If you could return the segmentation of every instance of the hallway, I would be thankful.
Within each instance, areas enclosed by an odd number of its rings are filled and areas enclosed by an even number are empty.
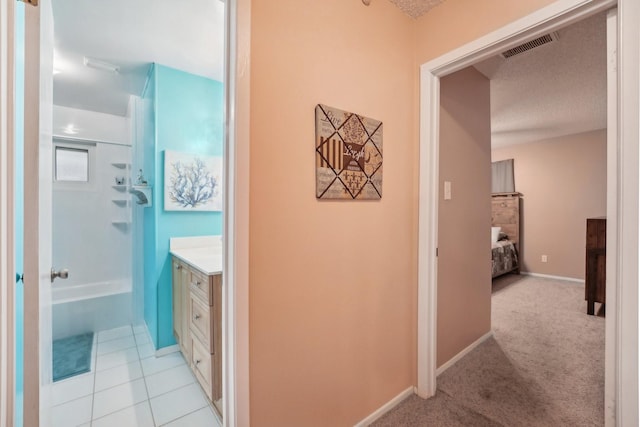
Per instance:
[[[604,424],[604,317],[587,316],[583,284],[526,276],[507,275],[494,280],[492,300],[492,322],[494,335],[438,377],[437,395],[433,398],[425,401],[413,395],[373,425],[378,427],[435,425],[456,427],[469,426],[600,426]]]

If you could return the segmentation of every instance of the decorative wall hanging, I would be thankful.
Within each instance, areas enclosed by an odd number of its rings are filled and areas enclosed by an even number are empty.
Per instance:
[[[316,129],[316,197],[322,199],[380,199],[382,195],[383,128],[381,121],[368,118],[324,105],[318,104],[315,109]]]
[[[190,154],[165,150],[164,165],[164,209],[168,211],[222,211],[222,158],[197,154]]]

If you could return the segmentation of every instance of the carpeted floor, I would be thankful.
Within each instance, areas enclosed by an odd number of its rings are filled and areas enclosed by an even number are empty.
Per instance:
[[[494,337],[485,342],[438,377],[437,395],[425,401],[414,394],[372,425],[380,427],[399,426],[604,426],[604,317],[587,316],[583,285],[575,283],[525,276],[507,275],[493,281],[492,320]]]

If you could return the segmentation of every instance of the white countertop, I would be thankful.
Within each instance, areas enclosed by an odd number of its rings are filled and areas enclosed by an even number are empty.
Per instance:
[[[222,242],[220,236],[199,236],[197,237],[175,238],[170,238],[170,253],[181,260],[208,275],[222,274]]]

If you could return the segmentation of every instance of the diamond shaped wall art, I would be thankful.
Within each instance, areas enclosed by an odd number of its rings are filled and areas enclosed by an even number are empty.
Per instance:
[[[382,195],[383,128],[382,122],[338,109],[319,104],[315,107],[316,129],[316,197],[320,199],[380,199]]]

